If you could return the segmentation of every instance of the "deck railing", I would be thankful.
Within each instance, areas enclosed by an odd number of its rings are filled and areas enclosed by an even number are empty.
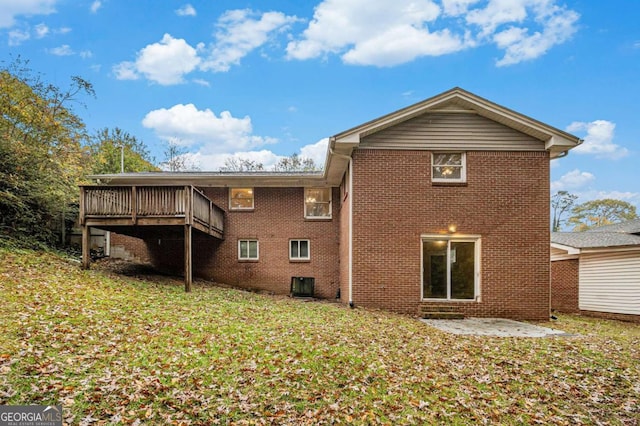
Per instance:
[[[82,186],[81,191],[81,223],[88,218],[113,219],[131,218],[132,224],[136,224],[138,220],[146,218],[184,218],[184,223],[191,226],[195,222],[202,226],[223,233],[223,211],[210,200],[199,190],[192,186]]]

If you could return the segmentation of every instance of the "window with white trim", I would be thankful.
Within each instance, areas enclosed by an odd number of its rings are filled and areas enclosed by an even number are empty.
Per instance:
[[[324,219],[331,218],[331,188],[305,188],[305,218],[314,219]]]
[[[289,256],[290,260],[310,260],[310,240],[290,240],[290,247]]]
[[[229,193],[229,206],[230,210],[254,210],[254,192],[253,188],[230,188]]]
[[[431,176],[433,182],[466,182],[466,157],[465,153],[432,153],[432,165]]]
[[[479,292],[479,237],[460,237],[435,236],[422,238],[422,273],[423,299],[468,300],[472,300],[476,298]]]
[[[258,260],[259,256],[259,244],[258,240],[250,240],[238,240],[238,260]]]

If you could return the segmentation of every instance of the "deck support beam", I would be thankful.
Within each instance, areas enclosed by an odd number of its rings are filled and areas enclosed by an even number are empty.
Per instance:
[[[91,227],[84,225],[82,227],[82,269],[89,269],[91,261],[90,255],[91,239]]]
[[[184,272],[185,288],[185,292],[191,292],[192,276],[192,230],[190,225],[184,225]]]

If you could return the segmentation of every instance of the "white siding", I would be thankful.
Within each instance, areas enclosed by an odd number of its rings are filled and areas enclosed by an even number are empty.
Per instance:
[[[409,149],[433,149],[444,150],[453,149],[503,151],[545,151],[544,142],[496,122],[478,115],[469,113],[441,113],[424,114],[392,127],[385,129],[363,138],[360,144],[360,148]]]
[[[640,250],[631,252],[619,252],[592,254],[583,253],[580,257],[579,270],[579,308],[582,310],[615,313],[640,315]]]

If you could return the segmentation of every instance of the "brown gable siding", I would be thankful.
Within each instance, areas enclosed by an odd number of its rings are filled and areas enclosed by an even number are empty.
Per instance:
[[[429,113],[417,117],[395,126],[365,137],[361,142],[360,147],[366,147],[396,149],[437,149],[441,150],[464,147],[469,150],[545,151],[544,143],[539,140],[476,114],[470,113]]]
[[[455,224],[459,234],[476,234],[481,236],[481,302],[458,302],[461,311],[468,315],[528,319],[547,319],[549,314],[549,232],[548,228],[549,154],[545,152],[467,152],[467,183],[463,186],[439,186],[431,184],[430,171],[431,154],[427,151],[374,150],[362,149],[354,151],[354,231],[353,299],[356,304],[410,313],[417,313],[421,295],[421,235],[446,232],[448,225]]]

